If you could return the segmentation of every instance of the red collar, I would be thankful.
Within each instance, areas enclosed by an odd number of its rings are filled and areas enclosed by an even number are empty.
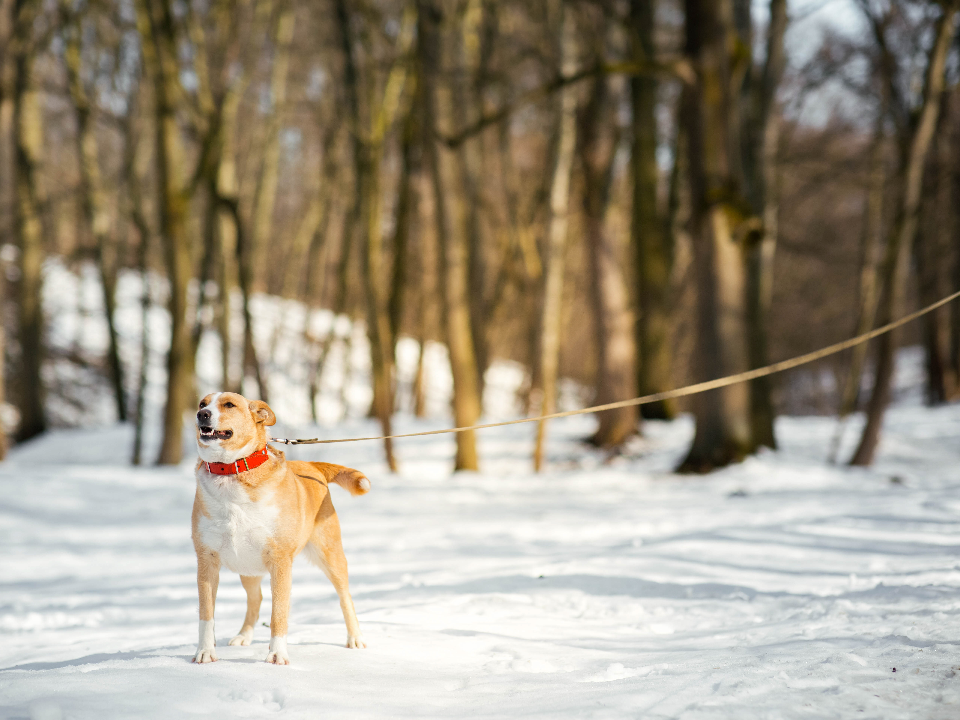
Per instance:
[[[207,470],[213,474],[225,476],[228,475],[238,475],[242,472],[252,470],[260,466],[269,459],[266,445],[264,447],[248,456],[240,459],[232,463],[208,462],[204,462]]]

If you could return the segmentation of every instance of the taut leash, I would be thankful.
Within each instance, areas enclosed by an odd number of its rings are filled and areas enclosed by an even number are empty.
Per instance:
[[[878,328],[850,339],[786,360],[748,371],[667,391],[586,408],[500,422],[385,436],[329,439],[293,439],[270,438],[270,441],[287,445],[326,444],[408,438],[462,432],[500,427],[599,412],[626,407],[643,405],[664,400],[688,396],[767,376],[797,367],[843,351],[896,329],[960,297],[960,292],[956,292],[919,310]]]

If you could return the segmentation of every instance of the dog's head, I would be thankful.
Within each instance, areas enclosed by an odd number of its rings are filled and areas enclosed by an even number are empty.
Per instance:
[[[266,427],[276,424],[276,416],[266,403],[258,400],[249,400],[236,393],[222,392],[209,394],[201,400],[197,414],[197,443],[201,459],[208,462],[232,462],[253,452],[264,446],[267,441]]]

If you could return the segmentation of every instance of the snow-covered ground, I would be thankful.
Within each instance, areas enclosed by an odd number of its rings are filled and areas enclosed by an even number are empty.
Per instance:
[[[374,491],[358,499],[334,490],[350,566],[353,595],[369,647],[362,651],[344,649],[345,631],[334,592],[319,571],[303,562],[295,565],[288,668],[264,664],[269,629],[259,626],[252,647],[223,646],[240,627],[244,603],[239,579],[224,570],[217,608],[218,663],[191,665],[196,639],[195,563],[188,532],[193,483],[190,467],[133,469],[125,464],[130,430],[60,431],[16,450],[0,468],[0,669],[0,718],[338,717],[851,718],[960,718],[960,406],[932,410],[903,406],[889,415],[879,464],[869,472],[835,468],[823,461],[835,426],[825,418],[781,419],[778,429],[784,448],[707,477],[676,477],[669,472],[690,439],[690,420],[646,425],[646,436],[609,464],[576,441],[590,431],[591,419],[574,418],[551,425],[550,471],[538,477],[530,472],[531,426],[505,428],[482,433],[483,474],[448,475],[453,444],[448,435],[400,442],[401,474],[387,474],[375,442],[298,449],[295,455],[352,464],[370,474]],[[404,421],[401,430],[444,424]],[[358,422],[337,431],[376,431]],[[261,620],[270,619],[267,583]]]
[[[532,425],[480,432],[482,474],[449,475],[454,447],[451,435],[399,441],[400,474],[388,474],[377,442],[295,448],[291,456],[349,464],[369,474],[374,490],[358,499],[334,489],[350,566],[353,595],[369,649],[349,651],[335,592],[316,568],[297,562],[293,586],[289,668],[265,665],[269,629],[259,626],[252,647],[226,647],[244,615],[244,595],[237,577],[224,570],[217,608],[218,663],[191,665],[197,635],[195,564],[189,530],[194,484],[190,459],[178,468],[131,468],[132,429],[111,424],[111,399],[97,373],[60,360],[46,368],[48,383],[59,390],[58,423],[101,424],[101,429],[59,430],[13,450],[0,475],[0,718],[64,719],[217,717],[364,718],[538,717],[653,718],[959,718],[960,695],[960,405],[927,410],[919,406],[920,354],[901,352],[895,409],[888,415],[878,465],[867,472],[827,464],[836,422],[826,418],[780,418],[777,429],[783,447],[707,477],[679,477],[670,473],[690,441],[692,422],[650,423],[625,454],[610,459],[578,442],[595,427],[589,416],[551,423],[547,473],[531,473]],[[378,435],[378,426],[363,418],[370,394],[363,328],[273,297],[255,297],[258,343],[268,368],[277,435],[290,437]],[[46,304],[51,345],[97,359],[107,342],[95,274],[72,272],[52,261],[47,269]],[[450,380],[443,346],[427,345],[429,421],[409,419],[409,389],[419,349],[408,339],[399,345],[400,432],[448,427]],[[149,317],[151,347],[145,458],[156,456],[168,321],[157,306]],[[317,339],[332,328],[338,335],[315,402],[321,427],[304,426],[311,413],[305,386],[310,366],[296,351],[306,329]],[[523,369],[499,362],[487,373],[485,420],[515,416]],[[120,288],[121,351],[128,368],[139,366],[140,280],[125,273]],[[219,390],[219,342],[209,333],[201,344],[198,360],[199,391]],[[842,456],[848,456],[862,419],[848,427]],[[571,385],[561,403],[567,408],[584,400]],[[271,616],[267,583],[261,620]]]

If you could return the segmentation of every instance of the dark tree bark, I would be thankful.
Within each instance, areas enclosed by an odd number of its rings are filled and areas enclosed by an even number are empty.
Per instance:
[[[174,16],[168,0],[138,0],[137,11],[145,68],[153,87],[154,117],[160,231],[170,286],[169,308],[171,320],[171,339],[167,360],[167,397],[163,422],[163,436],[158,464],[178,464],[182,458],[183,444],[183,417],[186,410],[192,404],[194,389],[192,346],[187,313],[187,287],[192,274],[188,222],[189,198],[184,177],[184,155],[176,111],[176,102],[180,94],[177,43]]]
[[[18,0],[14,3],[13,102],[15,201],[15,232],[20,251],[19,264],[20,275],[17,291],[20,356],[17,404],[20,414],[20,423],[16,436],[17,441],[27,440],[45,431],[47,426],[42,368],[45,356],[44,339],[45,325],[41,300],[44,251],[44,230],[41,219],[42,191],[39,185],[38,170],[44,144],[38,95],[31,78],[36,49],[33,37],[33,21],[41,6],[34,0]]]
[[[955,0],[943,6],[942,14],[936,25],[933,44],[929,52],[921,104],[910,125],[909,136],[902,138],[901,147],[902,158],[900,171],[903,181],[897,220],[888,244],[884,286],[886,290],[878,318],[878,324],[886,324],[903,314],[910,260],[916,235],[924,167],[936,126],[945,79],[944,75],[949,48],[954,35],[954,24],[958,4]],[[878,338],[877,369],[867,413],[867,422],[851,464],[864,466],[872,463],[879,440],[883,417],[890,398],[896,350],[900,333],[892,331]]]
[[[737,183],[740,158],[735,70],[731,49],[737,47],[732,0],[686,0],[686,53],[697,69],[697,85],[685,89],[681,113],[688,144],[688,163],[691,192],[691,231],[697,287],[697,353],[701,378],[709,379],[745,371],[750,363],[747,352],[746,277],[741,223],[749,214]],[[695,396],[692,403],[697,429],[690,451],[678,470],[682,472],[704,472],[740,460],[755,449],[751,433],[749,388],[744,383]]]
[[[605,215],[609,204],[613,170],[618,141],[616,129],[602,119],[612,113],[608,99],[607,80],[598,77],[593,83],[589,100],[580,113],[578,153],[583,171],[583,189],[582,198],[586,239],[590,260],[591,292],[598,359],[595,404],[604,404],[636,396],[634,321],[625,279],[622,274],[620,260],[621,252],[616,237],[605,229]],[[598,413],[598,429],[590,441],[601,447],[617,447],[637,432],[638,413],[636,406]]]
[[[756,230],[748,234],[746,251],[747,271],[747,309],[750,368],[758,368],[768,364],[768,328],[773,280],[773,263],[777,239],[779,204],[776,184],[777,152],[780,122],[776,111],[776,94],[785,65],[784,40],[787,23],[787,0],[770,0],[770,18],[767,30],[766,59],[762,69],[751,67],[744,88],[746,115],[744,119],[743,165],[746,192],[754,214],[761,222]],[[764,377],[750,381],[752,434],[754,444],[776,448],[771,377]],[[752,47],[751,23],[749,2],[741,0],[744,10],[746,28],[741,28],[741,36],[747,47]]]
[[[657,202],[658,171],[656,158],[657,142],[656,120],[657,80],[651,75],[638,75],[630,79],[632,107],[633,148],[631,158],[633,193],[631,236],[636,267],[637,299],[636,317],[638,362],[637,366],[639,395],[652,394],[670,389],[672,363],[669,298],[671,269],[673,260],[672,235],[666,231],[666,224],[658,211]],[[630,22],[635,58],[638,62],[651,62],[655,56],[654,37],[654,19],[655,3],[651,0],[630,0]],[[641,406],[640,413],[645,419],[670,419],[676,415],[676,402],[666,400]]]
[[[442,79],[442,59],[440,31],[441,13],[431,0],[418,0],[418,41],[424,126],[431,139],[427,144],[426,155],[433,181],[436,209],[437,234],[440,253],[443,320],[454,383],[453,406],[456,426],[472,426],[480,416],[481,406],[477,366],[469,306],[469,286],[468,253],[469,221],[463,185],[464,174],[462,153],[440,142],[438,131],[450,134],[455,126],[452,91],[449,79]],[[457,434],[456,470],[479,470],[475,433],[468,431]]]
[[[107,193],[101,178],[98,143],[95,128],[94,108],[88,98],[88,92],[82,80],[81,36],[82,30],[81,20],[71,14],[69,3],[61,2],[64,17],[65,61],[70,91],[73,102],[77,124],[76,140],[79,159],[81,204],[87,229],[94,241],[98,269],[100,274],[108,336],[108,363],[110,380],[113,387],[118,421],[125,422],[128,415],[123,367],[120,359],[118,337],[115,320],[118,261],[117,243],[111,235]]]
[[[361,249],[361,264],[366,300],[367,333],[370,341],[373,378],[373,413],[379,419],[384,436],[391,435],[394,399],[393,384],[394,367],[393,342],[387,305],[389,294],[383,290],[388,276],[383,266],[383,242],[380,217],[380,203],[384,136],[397,110],[387,104],[397,99],[387,98],[366,109],[368,118],[364,121],[360,101],[361,79],[346,6],[343,0],[337,0],[336,11],[344,63],[344,81],[351,127],[351,143],[354,167],[357,224],[354,229],[358,234],[358,245]],[[391,438],[384,439],[385,456],[390,469],[395,472],[397,467]],[[395,63],[390,74],[406,72],[404,67]],[[363,87],[372,87],[372,80],[368,77]],[[402,89],[404,79],[397,79]],[[371,90],[366,96],[374,98]]]

